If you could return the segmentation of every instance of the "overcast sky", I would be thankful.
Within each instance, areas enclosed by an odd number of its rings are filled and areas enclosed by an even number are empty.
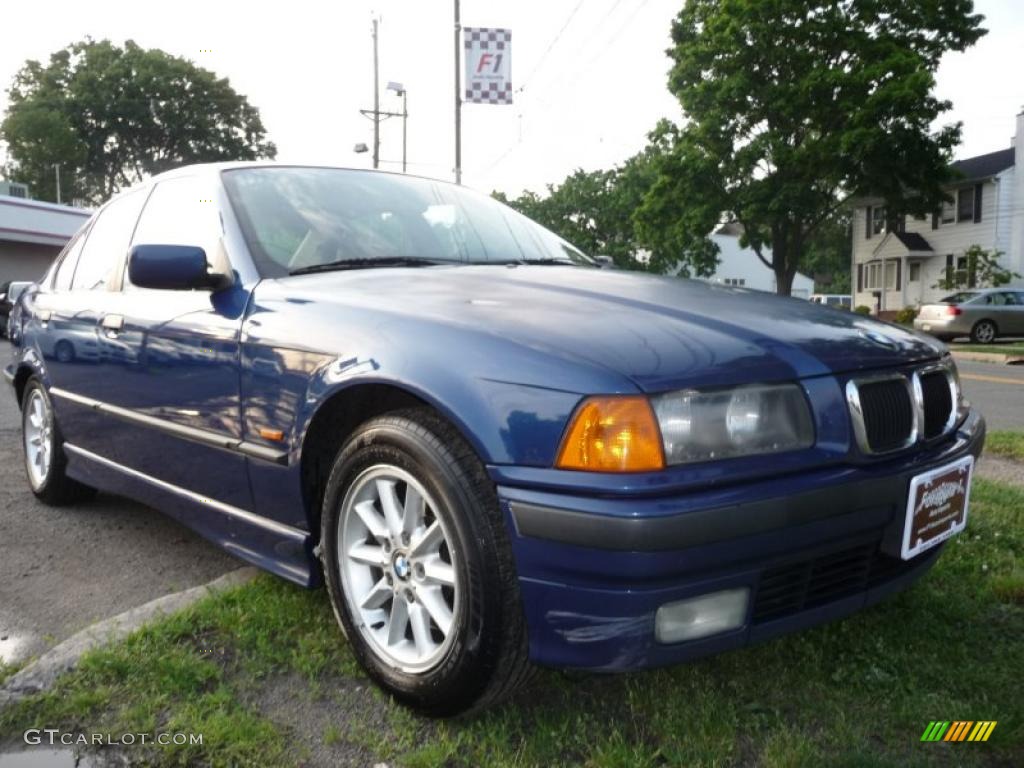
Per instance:
[[[451,178],[453,165],[453,21],[451,0],[404,0],[252,2],[248,3],[181,0],[171,4],[66,0],[6,2],[0,51],[0,81],[5,89],[26,58],[46,59],[51,52],[88,35],[121,43],[126,39],[188,58],[226,78],[258,108],[281,161],[370,166],[370,157],[351,152],[356,142],[372,143],[372,124],[357,111],[372,106],[371,17],[380,15],[380,68],[382,89],[389,79],[403,83],[409,91],[409,170],[438,178]],[[683,0],[462,0],[462,25],[504,27],[512,29],[512,74],[517,103],[511,106],[466,105],[463,110],[463,182],[485,191],[500,189],[514,194],[525,188],[540,190],[580,166],[589,170],[618,164],[643,146],[646,134],[660,117],[680,118],[678,104],[665,89],[670,22]],[[976,0],[990,33],[967,53],[948,56],[938,74],[938,94],[955,105],[944,121],[964,121],[960,158],[1008,147],[1016,114],[1024,104],[1024,4],[1019,0]],[[382,127],[382,168],[398,169],[401,158],[401,121],[393,118]],[[381,108],[399,110],[398,98],[383,92]],[[6,107],[6,92],[0,94],[0,111]]]

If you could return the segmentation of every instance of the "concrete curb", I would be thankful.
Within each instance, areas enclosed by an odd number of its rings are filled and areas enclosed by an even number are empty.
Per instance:
[[[1003,364],[1017,364],[1024,363],[1024,356],[1015,354],[995,353],[987,353],[968,351],[961,351],[951,350],[954,359],[964,361],[988,363]]]
[[[257,568],[244,567],[228,573],[206,584],[161,597],[90,626],[59,644],[7,680],[0,690],[0,711],[28,696],[45,690],[53,684],[59,675],[75,668],[83,654],[98,647],[121,640],[153,619],[179,611],[210,595],[251,582],[260,572]]]

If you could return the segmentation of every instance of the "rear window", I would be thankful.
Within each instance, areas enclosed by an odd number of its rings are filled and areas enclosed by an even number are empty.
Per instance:
[[[951,304],[959,304],[964,303],[972,299],[977,298],[978,294],[969,292],[960,292],[941,299],[940,303]]]

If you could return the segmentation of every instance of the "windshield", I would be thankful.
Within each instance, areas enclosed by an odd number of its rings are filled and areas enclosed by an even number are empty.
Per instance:
[[[298,271],[315,271],[319,266],[353,264],[366,266],[423,262],[484,264],[541,261],[594,265],[587,256],[559,237],[489,197],[449,184],[418,178],[366,171],[320,168],[270,167],[236,169],[223,172],[223,179],[259,272],[265,277],[279,277]]]

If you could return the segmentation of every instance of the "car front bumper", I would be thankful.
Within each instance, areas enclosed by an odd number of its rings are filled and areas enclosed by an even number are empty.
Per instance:
[[[973,410],[954,432],[939,444],[881,462],[839,467],[674,496],[618,498],[561,494],[498,483],[499,497],[509,525],[530,636],[531,658],[542,665],[612,671],[672,664],[751,644],[850,614],[910,585],[935,563],[943,544],[905,562],[898,555],[911,477],[983,450],[985,421]],[[745,619],[741,627],[697,640],[665,644],[655,638],[655,615],[661,605],[738,587],[750,590]]]

